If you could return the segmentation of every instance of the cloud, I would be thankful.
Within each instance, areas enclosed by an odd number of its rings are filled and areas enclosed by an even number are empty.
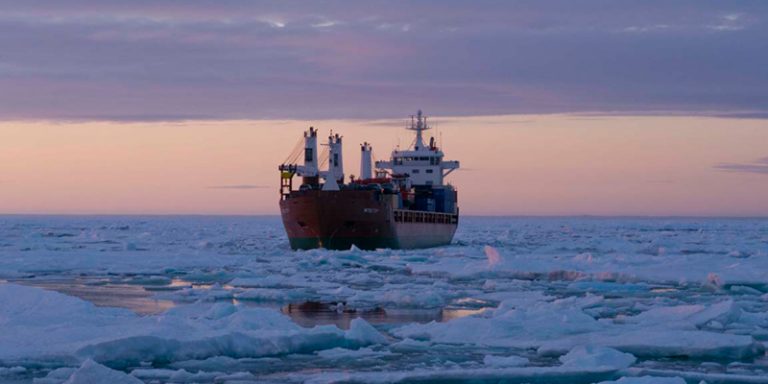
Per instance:
[[[725,171],[733,172],[750,173],[754,173],[768,175],[768,157],[755,160],[753,163],[725,163],[719,164],[714,166],[714,168]]]
[[[221,185],[209,186],[206,188],[211,189],[220,189],[239,190],[262,189],[269,188],[268,186],[258,185],[242,184],[240,185]]]
[[[684,0],[674,2],[590,1],[482,1],[469,3],[457,0],[409,2],[371,0],[358,2],[326,1],[301,4],[281,1],[176,2],[160,0],[127,4],[118,0],[61,2],[52,0],[25,2],[0,0],[0,114],[5,119],[147,120],[201,116],[214,119],[279,118],[398,118],[420,107],[434,116],[527,113],[646,113],[725,114],[747,110],[754,116],[768,115],[768,2],[707,2]]]
[[[727,14],[721,16],[717,24],[707,26],[711,29],[720,32],[736,31],[744,30],[747,26],[745,19],[744,14],[738,13],[733,13]]]

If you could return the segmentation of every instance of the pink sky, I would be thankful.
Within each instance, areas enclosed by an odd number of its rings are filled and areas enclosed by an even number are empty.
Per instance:
[[[442,117],[433,120],[444,141],[447,158],[460,160],[463,168],[447,179],[459,188],[460,207],[465,215],[700,215],[751,216],[768,215],[768,165],[764,160],[768,154],[768,124],[766,120],[682,117],[549,115]],[[278,163],[282,162],[308,125],[319,128],[323,137],[332,129],[345,137],[345,166],[347,175],[359,173],[359,142],[372,141],[377,158],[385,158],[399,141],[404,147],[412,139],[399,120],[327,120],[313,121],[283,120],[242,120],[234,121],[140,122],[129,123],[93,122],[80,123],[0,122],[0,213],[85,214],[277,214]]]

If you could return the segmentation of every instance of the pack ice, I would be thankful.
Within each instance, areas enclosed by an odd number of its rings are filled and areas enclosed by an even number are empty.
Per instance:
[[[16,217],[0,217],[0,342],[0,382],[83,383],[411,382],[610,383],[768,383],[765,343],[768,338],[768,226],[765,220],[685,219],[463,218],[453,246],[423,250],[290,251],[278,218],[212,217]]]

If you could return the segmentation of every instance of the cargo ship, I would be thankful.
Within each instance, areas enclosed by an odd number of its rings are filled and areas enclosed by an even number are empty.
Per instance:
[[[406,129],[416,132],[413,142],[407,150],[394,149],[389,160],[374,162],[372,145],[366,142],[360,145],[361,158],[359,176],[345,179],[342,151],[343,136],[331,133],[328,137],[327,150],[322,156],[318,152],[318,131],[312,126],[305,133],[292,154],[280,167],[280,207],[282,219],[292,250],[304,250],[318,248],[341,250],[356,248],[370,250],[382,248],[403,249],[435,247],[451,243],[459,221],[459,208],[457,202],[457,190],[450,184],[445,183],[445,178],[460,166],[458,161],[447,161],[433,136],[425,143],[424,132],[428,130],[427,117],[419,111],[406,125]],[[294,177],[302,180],[298,188],[294,188]],[[303,158],[303,164],[298,164],[299,158]],[[326,170],[319,169],[327,163]]]

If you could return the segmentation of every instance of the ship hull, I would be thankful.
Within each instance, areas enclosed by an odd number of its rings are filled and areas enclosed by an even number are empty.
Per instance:
[[[353,247],[369,250],[384,248],[425,248],[450,244],[458,224],[458,215],[402,212],[396,209],[397,196],[384,194],[368,190],[324,191],[311,190],[307,191],[295,191],[280,202],[282,219],[292,249],[307,249],[322,248],[338,250],[347,250]]]

